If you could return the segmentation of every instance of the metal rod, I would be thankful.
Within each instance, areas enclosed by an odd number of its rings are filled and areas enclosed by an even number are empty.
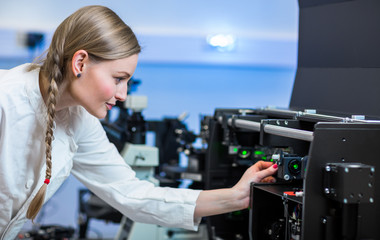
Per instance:
[[[264,132],[280,136],[292,138],[302,140],[311,142],[312,140],[313,142],[313,132],[311,131],[302,130],[290,128],[279,126],[266,124],[265,126],[264,124]]]
[[[313,139],[313,132],[311,131],[302,130],[285,127],[273,125],[265,124],[264,127],[264,132],[275,135],[297,139],[311,142]],[[261,123],[247,120],[239,119],[235,119],[235,127],[242,128],[254,131],[259,132],[261,128]],[[232,126],[232,119],[228,119],[228,125]],[[219,121],[223,120],[220,117]]]
[[[242,128],[252,130],[258,132],[260,131],[261,124],[260,122],[256,122],[247,120],[239,119],[235,119],[235,126],[239,128]],[[231,127],[232,123],[232,119],[229,119],[228,122],[228,123]]]

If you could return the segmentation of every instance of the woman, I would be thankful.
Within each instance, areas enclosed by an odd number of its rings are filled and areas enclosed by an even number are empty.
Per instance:
[[[272,175],[276,170],[277,166],[267,162],[260,162],[249,168],[233,188],[206,191],[155,187],[151,183],[138,180],[133,172],[107,138],[98,118],[103,118],[117,101],[125,101],[129,79],[134,73],[141,49],[132,30],[110,9],[100,6],[88,6],[78,10],[61,23],[54,35],[45,60],[40,64],[25,64],[10,70],[0,70],[0,200],[2,204],[0,214],[0,229],[1,239],[13,239],[27,220],[35,218],[43,203],[48,200],[71,173],[92,191],[116,209],[135,221],[196,230],[202,217],[243,209],[248,206],[250,182],[273,181]]]

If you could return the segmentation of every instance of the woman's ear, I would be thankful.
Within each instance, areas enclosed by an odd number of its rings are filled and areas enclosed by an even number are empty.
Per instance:
[[[81,76],[77,74],[82,74],[84,65],[88,60],[89,57],[87,51],[83,50],[79,50],[75,52],[72,58],[72,72],[74,75],[75,76]]]

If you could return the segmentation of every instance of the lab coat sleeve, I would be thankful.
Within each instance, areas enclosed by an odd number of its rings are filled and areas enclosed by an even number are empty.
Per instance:
[[[196,231],[201,219],[194,219],[194,212],[197,198],[200,192],[199,190],[185,189],[179,189],[163,187],[156,187],[150,182],[137,179],[133,170],[126,164],[114,145],[109,142],[99,120],[87,114],[82,118],[79,124],[74,124],[75,138],[78,148],[74,158],[72,174],[94,193],[109,204],[134,221],[155,224],[168,227],[178,227]]]

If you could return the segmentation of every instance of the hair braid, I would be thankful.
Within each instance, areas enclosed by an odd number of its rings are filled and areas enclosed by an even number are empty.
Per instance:
[[[51,153],[52,146],[51,145],[54,138],[53,134],[54,122],[55,113],[56,97],[58,93],[58,87],[54,79],[54,77],[51,81],[50,86],[48,92],[49,96],[47,102],[47,108],[48,106],[47,115],[47,126],[45,139],[46,149],[46,178],[49,179],[51,178],[52,158]]]
[[[46,172],[45,179],[49,180],[43,184],[32,201],[28,209],[27,214],[27,218],[34,220],[43,205],[46,193],[47,186],[49,182],[51,177],[52,167],[52,142],[54,138],[53,132],[54,124],[56,99],[58,94],[58,86],[55,79],[62,79],[62,74],[59,65],[60,63],[59,54],[55,54],[53,57],[55,63],[53,69],[52,73],[53,77],[50,76],[50,84],[48,89],[47,110],[47,125],[45,138],[46,154]]]

